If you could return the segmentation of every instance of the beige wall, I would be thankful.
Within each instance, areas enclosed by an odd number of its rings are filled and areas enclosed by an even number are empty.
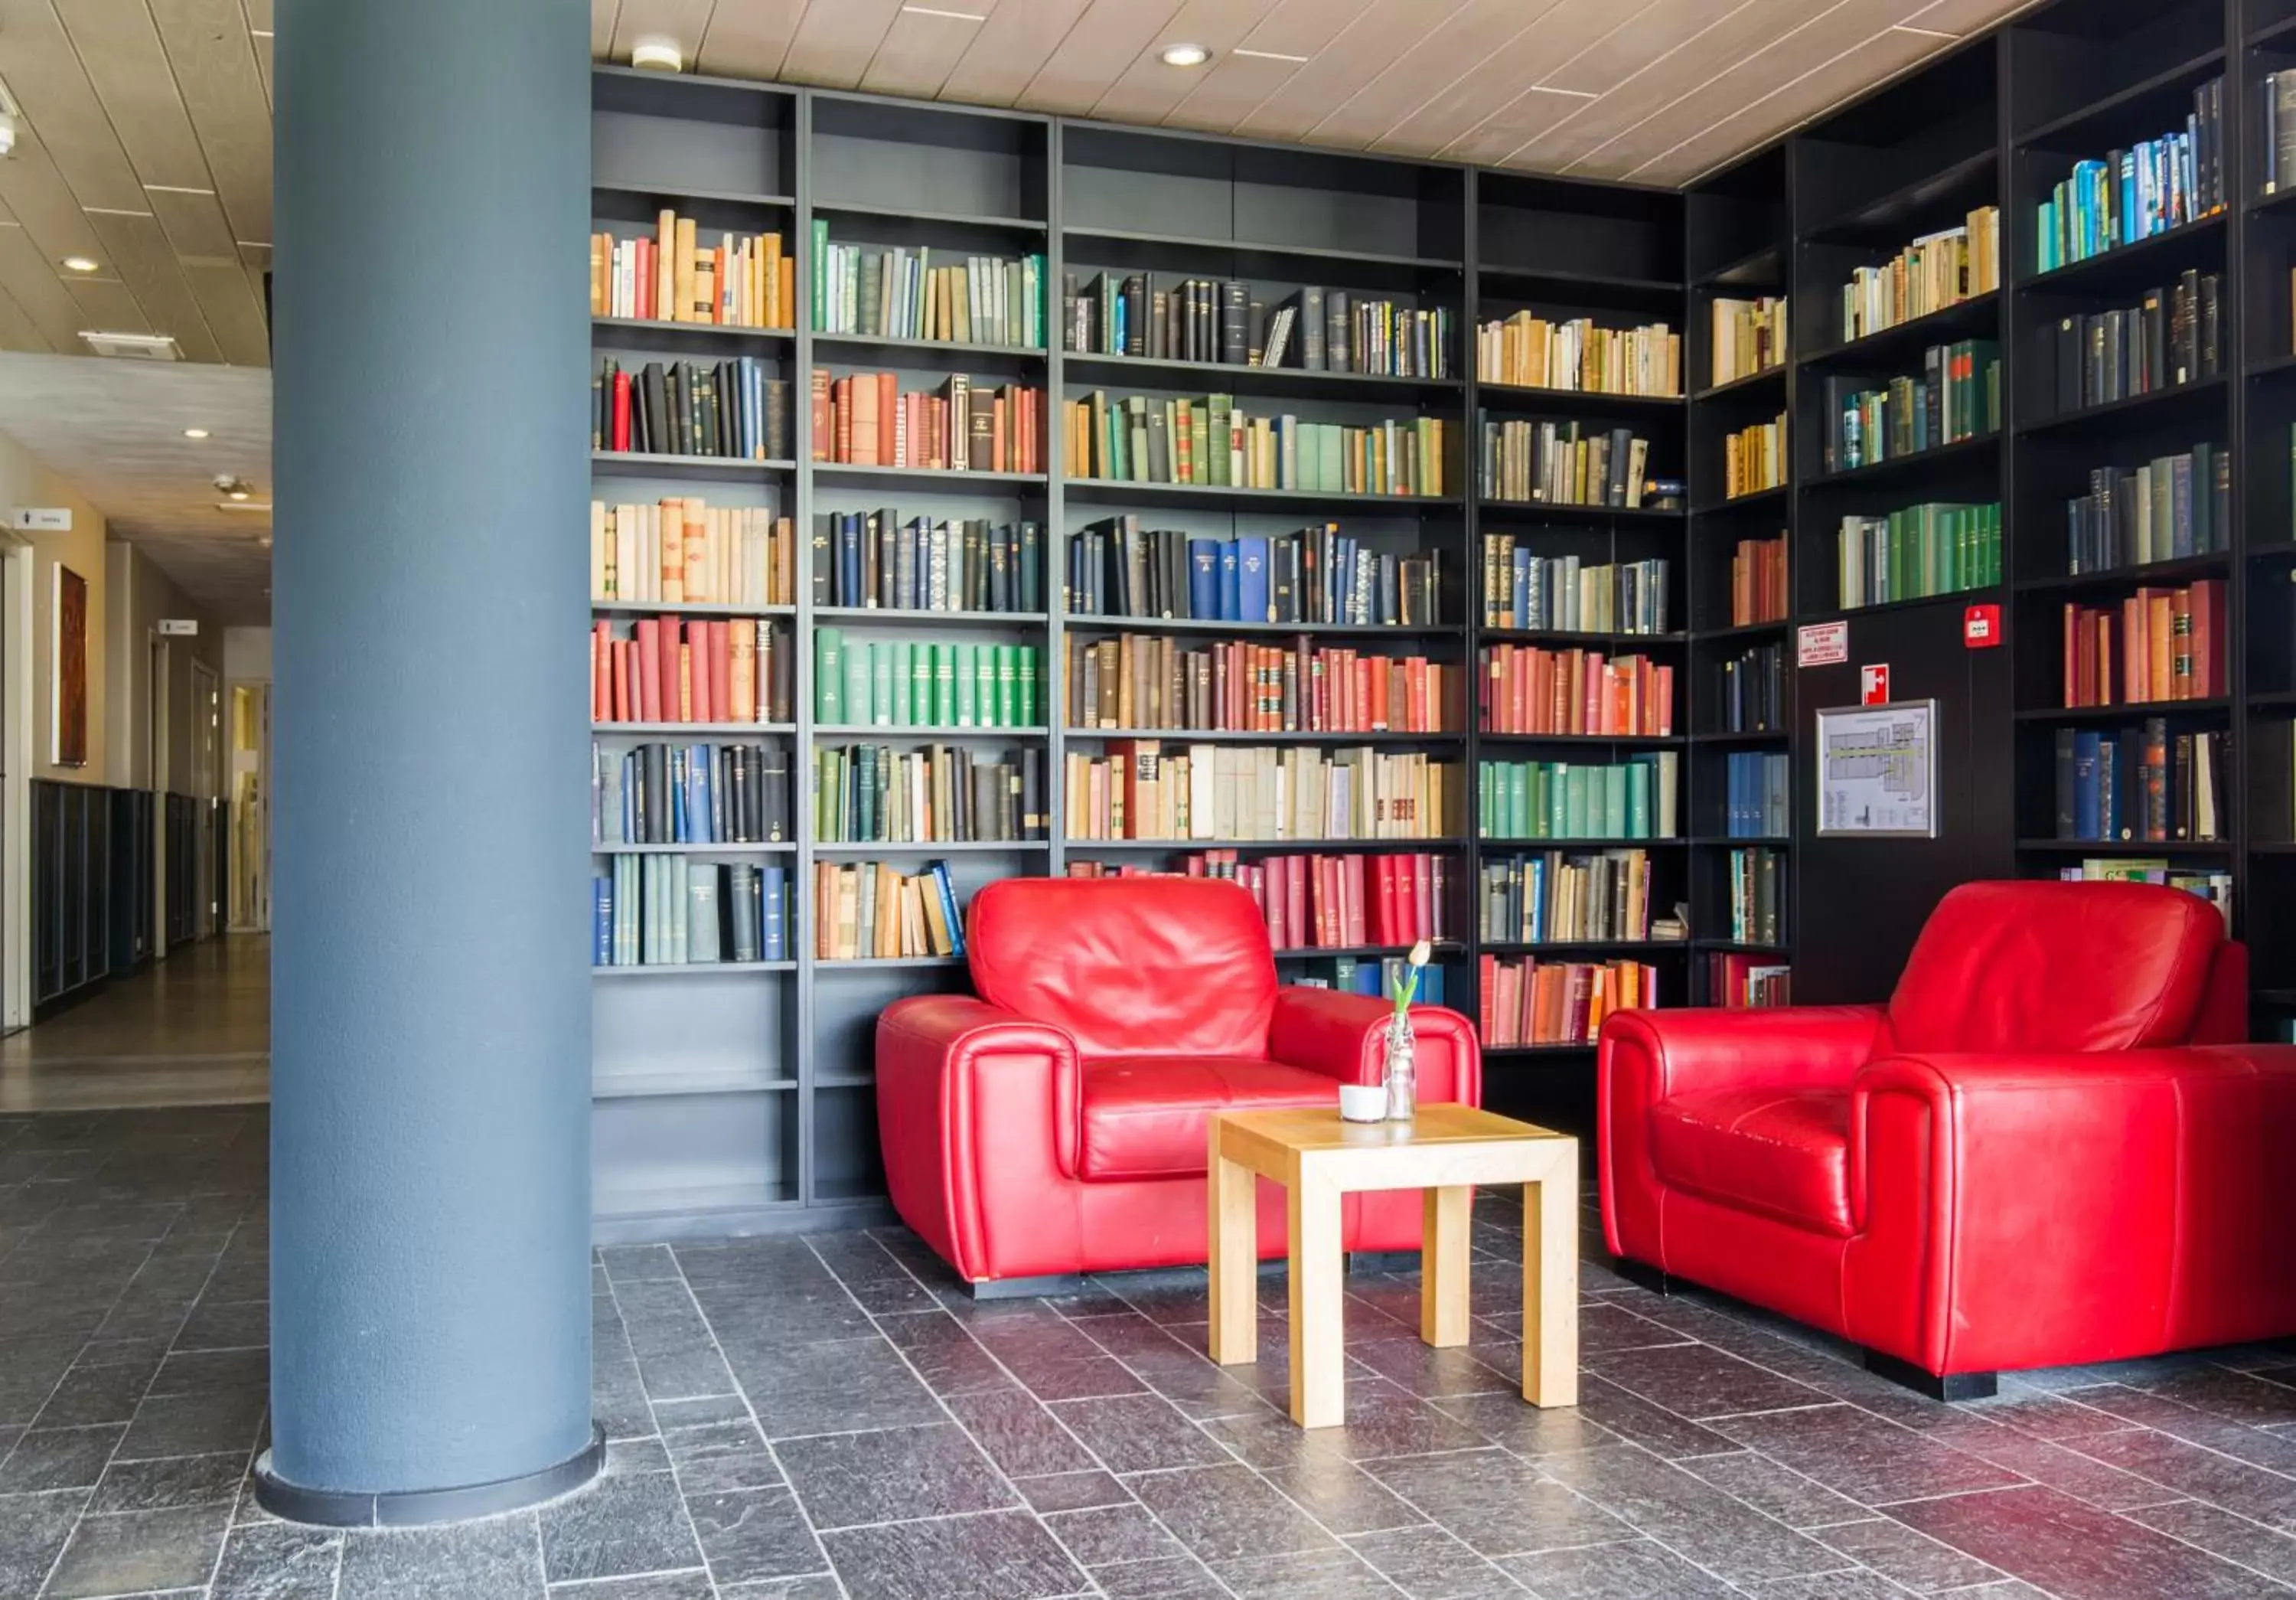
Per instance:
[[[70,532],[29,535],[36,551],[33,608],[35,619],[31,654],[34,679],[33,775],[94,784],[110,783],[106,718],[108,650],[107,564],[104,518],[9,437],[0,433],[0,513],[21,507],[68,507],[74,515]],[[87,764],[78,767],[58,767],[48,759],[53,748],[53,650],[54,569],[60,562],[86,580],[89,592],[89,636],[87,670],[90,731]]]
[[[152,560],[130,544],[114,542],[108,550],[107,622],[113,715],[105,726],[111,782],[121,787],[154,788],[186,794],[195,792],[194,718],[209,711],[196,705],[192,662],[203,661],[213,670],[219,696],[224,675],[225,629],[214,625]],[[152,770],[151,731],[154,704],[150,692],[152,639],[160,619],[191,619],[200,623],[196,636],[166,637],[167,671],[164,684],[166,744],[158,772]],[[223,783],[222,734],[218,732],[216,784]]]

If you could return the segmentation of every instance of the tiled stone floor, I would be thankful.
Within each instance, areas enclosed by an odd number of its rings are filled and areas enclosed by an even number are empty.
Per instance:
[[[612,1438],[609,1478],[541,1511],[445,1530],[347,1536],[275,1523],[252,1506],[243,1479],[264,1432],[266,1254],[260,1110],[0,1117],[0,1600],[136,1596],[188,1600],[1019,1600],[1084,1594],[1119,1600],[1353,1600],[1353,1596],[1861,1600],[1916,1593],[2077,1600],[2215,1600],[2296,1592],[2296,1351],[2259,1349],[2005,1380],[1997,1401],[1947,1407],[1870,1379],[1819,1342],[1715,1301],[1650,1296],[1589,1261],[1585,1271],[1583,1404],[1575,1411],[1531,1411],[1515,1398],[1518,1213],[1498,1196],[1478,1210],[1475,1343],[1436,1353],[1417,1342],[1411,1278],[1354,1281],[1349,1427],[1305,1436],[1283,1416],[1283,1339],[1272,1316],[1259,1366],[1222,1372],[1204,1359],[1201,1279],[1113,1280],[1060,1302],[970,1304],[898,1231],[604,1251],[595,1271],[596,1407]]]

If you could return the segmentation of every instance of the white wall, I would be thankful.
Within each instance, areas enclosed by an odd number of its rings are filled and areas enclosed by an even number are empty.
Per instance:
[[[108,581],[104,518],[8,436],[0,433],[0,512],[24,507],[65,507],[72,512],[70,532],[29,535],[36,553],[33,588],[34,628],[30,657],[34,677],[33,775],[94,784],[108,783],[107,684],[109,617],[106,600]],[[58,767],[52,763],[53,706],[53,679],[54,568],[61,562],[86,580],[89,595],[87,683],[89,732],[88,760],[82,767]]]
[[[195,704],[192,662],[203,661],[221,678],[225,671],[226,636],[144,553],[124,542],[109,547],[108,624],[113,713],[105,726],[111,783],[120,787],[152,788],[190,795],[195,789],[195,718],[211,710]],[[166,746],[157,772],[152,759],[152,639],[160,619],[189,619],[199,624],[196,635],[166,637],[167,670],[164,685]],[[222,782],[219,735],[217,783]]]
[[[271,657],[272,630],[267,627],[233,627],[224,630],[224,677],[230,682],[269,681],[272,676]]]

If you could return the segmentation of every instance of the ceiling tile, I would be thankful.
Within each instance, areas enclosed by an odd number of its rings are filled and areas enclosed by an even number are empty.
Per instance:
[[[1214,64],[1193,90],[1161,119],[1166,125],[1222,133],[1231,132],[1240,120],[1300,71],[1304,63],[1229,54]]]
[[[1089,0],[1004,0],[980,27],[940,93],[946,97],[984,104],[1010,105],[1017,103],[1030,80],[1051,57],[1086,8]]]
[[[1438,152],[1442,160],[1496,167],[1589,103],[1574,95],[1542,92],[1534,88],[1522,94]]]
[[[117,136],[142,184],[206,188],[213,185],[161,42],[151,6],[144,0],[73,0],[62,12],[69,35]]]
[[[148,214],[137,216],[98,214],[91,219],[105,245],[110,262],[138,301],[155,331],[173,336],[186,358],[195,362],[219,361],[221,354],[184,280],[182,268],[158,219]]]
[[[193,258],[237,269],[239,256],[233,232],[215,195],[152,190],[149,196],[153,212],[178,257],[190,260]]]
[[[236,0],[151,0],[152,9],[177,86],[234,239],[266,242],[271,238],[271,129],[269,108],[253,42],[243,26]]]
[[[1267,0],[1185,0],[1091,109],[1091,115],[1105,119],[1151,123],[1162,121],[1228,59],[1227,52],[1253,30],[1267,12]],[[1161,61],[1159,51],[1178,43],[1193,43],[1211,51],[1211,62],[1196,68],[1177,68]]]
[[[709,15],[696,62],[701,71],[728,77],[758,79],[774,78],[779,72],[800,21],[807,8],[806,0],[726,0]]]
[[[81,205],[142,209],[142,188],[50,0],[0,0],[0,80],[4,80]]]
[[[779,76],[791,81],[843,88],[857,87],[867,63],[882,44],[900,8],[900,0],[820,0],[808,6],[792,40]]]
[[[1022,91],[1019,103],[1037,111],[1086,116],[1120,75],[1129,69],[1179,9],[1181,0],[1093,0]]]
[[[215,338],[222,361],[236,365],[266,366],[269,360],[268,336],[259,292],[235,261],[220,263],[186,262],[183,268],[189,288]]]
[[[594,59],[607,59],[612,54],[612,42],[619,9],[619,0],[594,0],[592,6],[591,52]]]
[[[36,243],[52,275],[62,258],[75,254],[100,257],[102,246],[73,193],[49,155],[37,124],[20,128],[12,156],[0,162],[0,201]]]
[[[2015,12],[2030,8],[2040,0],[1908,0],[1906,13],[1898,20],[1912,25],[1963,35],[1979,32]]]
[[[937,96],[956,65],[975,41],[996,0],[944,0],[921,12],[905,7],[894,17],[861,79],[860,87],[872,92],[924,98]],[[935,13],[962,11],[979,16],[982,21]]]
[[[76,327],[80,330],[139,332],[155,332],[143,304],[123,281],[114,276],[75,278],[66,287],[79,308]],[[76,354],[87,354],[86,345],[75,334],[67,348]]]
[[[1240,123],[1236,131],[1267,139],[1301,139],[1337,104],[1358,93],[1384,65],[1410,46],[1412,42],[1459,10],[1467,0],[1368,0],[1332,37],[1327,45]]]
[[[275,103],[274,79],[274,40],[269,35],[256,35],[251,37],[258,72],[267,103]]]
[[[1357,93],[1334,105],[1306,134],[1311,141],[1365,149],[1475,69],[1475,65],[1540,22],[1562,0],[1468,0],[1464,5],[1424,29],[1419,37],[1390,60]]]
[[[49,351],[55,348],[31,316],[4,288],[0,286],[0,350],[38,352]]]
[[[0,286],[4,286],[15,304],[58,351],[74,352],[82,349],[78,332],[89,325],[81,305],[60,280],[53,263],[33,240],[28,229],[20,226],[0,226]]]
[[[1433,155],[1527,90],[1565,70],[1578,55],[1619,24],[1621,16],[1648,9],[1652,0],[1560,0],[1536,24],[1480,59],[1464,74],[1380,137],[1380,146],[1414,154]]]

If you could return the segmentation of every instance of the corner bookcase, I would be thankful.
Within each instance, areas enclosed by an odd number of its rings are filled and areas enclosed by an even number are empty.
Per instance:
[[[681,735],[764,742],[786,757],[795,836],[778,845],[652,846],[708,861],[778,865],[790,883],[786,960],[600,969],[595,988],[595,1194],[600,1236],[630,1238],[832,1225],[882,1210],[871,1048],[875,1016],[898,997],[966,988],[959,958],[818,958],[813,880],[823,862],[947,863],[957,901],[1004,875],[1180,866],[1193,849],[1441,857],[1444,999],[1476,1016],[1483,959],[1646,963],[1661,1005],[1724,1003],[1747,971],[1791,970],[1795,999],[1829,1001],[1883,994],[1930,904],[1954,882],[2142,857],[2228,874],[2236,923],[2254,943],[2260,1025],[2296,1017],[2296,936],[2248,913],[2296,886],[2296,505],[2291,505],[2296,183],[2261,193],[2263,75],[2296,64],[2296,0],[2061,0],[1955,48],[1790,137],[1677,192],[848,94],[597,68],[594,86],[594,227],[644,236],[664,207],[695,218],[702,235],[779,232],[795,256],[795,325],[781,331],[598,318],[594,353],[627,361],[750,357],[790,388],[789,457],[761,461],[597,455],[594,493],[614,504],[691,494],[791,519],[797,587],[786,605],[691,607],[788,627],[795,680],[789,721],[734,726],[600,725],[603,747]],[[1210,843],[1069,837],[1065,767],[1134,738],[1421,755],[1456,768],[1453,811],[1425,839]],[[1201,734],[1068,725],[1070,650],[1127,634],[1194,647],[1245,640],[1373,647],[1456,669],[1462,693],[1436,733]],[[1198,539],[1260,538],[1332,522],[1369,553],[1432,559],[1437,604],[1405,627],[1079,615],[1064,589],[1070,536],[1118,517]],[[1308,423],[1442,422],[1442,492],[1406,496],[1096,479],[1067,456],[1066,401],[1222,396]],[[1137,274],[1242,283],[1270,309],[1307,285],[1449,316],[1444,375],[1374,375],[1065,349],[1062,285]],[[814,838],[815,755],[861,742],[1042,761],[1045,836],[973,843],[848,845]],[[817,225],[833,243],[1043,259],[1044,347],[824,333],[811,316]],[[821,518],[882,513],[1039,525],[1040,610],[922,612],[824,604],[810,580]],[[809,382],[891,371],[905,390],[967,378],[1042,391],[1041,473],[842,465],[816,458]],[[2226,209],[2134,245],[2041,273],[2033,210],[2075,161],[2179,127],[2196,86],[2223,74]],[[1816,833],[1812,712],[1857,701],[1859,663],[1890,662],[1897,697],[1938,699],[1948,766],[1939,839],[1882,847]],[[2085,843],[2054,838],[2060,730],[2136,727],[2156,715],[2175,733],[2225,734],[2222,840]],[[851,638],[1038,650],[1040,719],[1007,727],[867,727],[817,718],[814,638],[824,626]],[[2226,692],[2171,705],[2062,708],[2062,609],[2210,577],[2226,586]],[[2232,445],[2229,533],[2221,548],[2155,567],[2069,573],[2065,504],[2100,469],[2218,441]],[[2054,403],[2055,329],[2065,318],[2136,304],[2188,268],[2219,274],[2220,365],[2190,383],[2066,413]],[[1529,854],[1646,850],[1653,918],[1687,907],[1679,940],[1486,942],[1480,923],[1484,869]],[[1581,649],[1669,669],[1674,695],[1664,734],[1494,734],[1476,713],[1487,648]],[[1664,755],[1677,766],[1677,828],[1666,838],[1493,838],[1475,778],[1487,761],[1606,763]],[[1824,445],[1833,381],[1921,377],[1927,351],[1972,340],[1998,356],[1998,425],[1870,465],[1830,466]],[[1930,598],[1841,606],[1840,522],[1939,501],[2000,505],[2002,580]],[[1663,322],[1681,338],[1680,395],[1601,394],[1481,381],[1475,330],[1518,313],[1618,329]],[[1628,430],[1681,496],[1633,509],[1487,495],[1478,475],[1483,420]],[[1485,539],[1505,537],[1546,558],[1668,564],[1664,612],[1640,630],[1535,631],[1487,621]],[[1843,337],[1842,285],[1983,205],[2000,207],[2000,287],[1855,339]],[[1580,1044],[1490,1048],[1487,1092],[1501,1106],[1586,1095],[1595,1053]],[[1746,376],[1718,373],[1710,329],[1715,303],[1773,296],[1789,306],[1784,358]],[[1784,540],[1784,610],[1750,619],[1733,609],[1734,562]],[[1776,482],[1733,495],[1730,439],[1786,419]],[[1759,757],[1784,759],[1784,817],[1745,808],[1730,782]],[[1279,951],[1287,981],[1402,952],[1362,946]],[[1797,670],[1797,625],[1847,620],[1849,660]],[[1733,717],[1727,685],[1760,668],[1775,705]],[[1999,644],[1966,647],[1963,608],[1999,605]],[[1758,876],[1775,906],[1767,926],[1732,918]],[[594,613],[615,628],[678,607],[619,602]]]

